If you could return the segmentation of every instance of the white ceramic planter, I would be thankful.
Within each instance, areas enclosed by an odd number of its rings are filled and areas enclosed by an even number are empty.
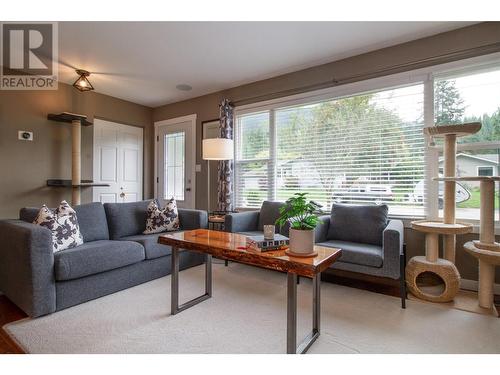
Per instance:
[[[314,252],[314,230],[305,230],[289,229],[290,251],[298,254],[309,254]]]

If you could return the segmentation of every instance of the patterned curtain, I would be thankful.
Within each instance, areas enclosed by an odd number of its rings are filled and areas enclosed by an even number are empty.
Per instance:
[[[225,212],[233,210],[233,186],[232,182],[233,172],[233,160],[225,160],[223,161],[219,161],[218,168],[218,211],[223,211]],[[220,137],[232,139],[233,137],[233,112],[234,108],[228,99],[223,99],[220,105]]]

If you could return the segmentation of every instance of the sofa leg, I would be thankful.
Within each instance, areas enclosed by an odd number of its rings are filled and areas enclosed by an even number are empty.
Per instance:
[[[406,245],[403,245],[403,254],[400,254],[400,285],[401,305],[402,309],[405,309],[406,307],[407,290],[406,289],[405,271],[406,261]]]

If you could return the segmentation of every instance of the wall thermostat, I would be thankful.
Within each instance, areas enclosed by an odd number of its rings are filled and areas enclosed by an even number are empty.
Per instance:
[[[18,131],[18,139],[20,140],[29,141],[33,141],[33,132],[25,131],[22,130]]]

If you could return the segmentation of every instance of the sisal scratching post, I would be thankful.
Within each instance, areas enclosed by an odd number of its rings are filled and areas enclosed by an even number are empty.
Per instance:
[[[492,244],[495,242],[494,227],[494,191],[495,183],[493,179],[489,180],[484,180],[480,181],[480,239],[480,243]]]
[[[479,262],[479,279],[478,294],[479,306],[485,308],[489,308],[493,306],[494,295],[494,291],[493,284],[494,286],[495,269],[494,265],[480,259]]]
[[[456,165],[456,134],[447,134],[444,138],[444,177],[455,177]],[[456,181],[444,181],[444,212],[443,214],[444,218],[443,222],[446,224],[455,224],[455,215],[456,185]],[[443,258],[455,264],[456,242],[456,235],[454,234],[443,235]]]
[[[436,233],[427,233],[425,238],[426,250],[426,260],[429,262],[435,262],[438,260],[439,252],[439,235]]]
[[[75,119],[71,121],[72,127],[72,205],[79,205],[81,202],[81,193],[80,189],[81,179],[81,119]]]

